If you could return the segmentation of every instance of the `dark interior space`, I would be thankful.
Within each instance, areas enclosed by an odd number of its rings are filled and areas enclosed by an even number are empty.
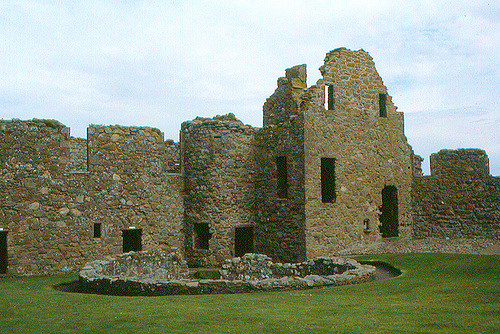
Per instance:
[[[380,117],[387,117],[386,101],[387,95],[385,94],[379,94],[379,109]]]
[[[382,203],[380,219],[381,224],[380,229],[383,238],[392,237],[396,237],[399,235],[398,230],[398,201],[397,188],[393,186],[386,186],[382,191]]]
[[[209,224],[207,223],[194,223],[194,244],[195,248],[208,250],[209,248],[209,241],[211,237],[211,235],[209,231]]]
[[[327,94],[327,104],[328,110],[334,110],[334,89],[333,85],[328,85]]]
[[[331,203],[335,202],[336,198],[335,185],[335,158],[321,158],[321,187],[322,203]]]
[[[7,231],[0,231],[0,274],[6,274],[7,272],[8,263],[7,242]]]
[[[247,226],[245,227],[235,227],[235,256],[240,257],[247,253],[253,253],[254,249],[253,244],[254,240],[253,231],[253,226]]]
[[[123,241],[123,251],[124,253],[132,251],[141,251],[142,249],[142,243],[141,239],[142,233],[142,229],[128,229],[122,231]]]
[[[101,223],[94,223],[94,238],[101,238],[101,227],[102,227]]]

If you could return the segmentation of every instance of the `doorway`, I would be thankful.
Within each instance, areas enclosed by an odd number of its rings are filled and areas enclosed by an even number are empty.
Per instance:
[[[0,231],[0,274],[6,274],[7,272],[8,262],[7,241],[7,231]]]
[[[399,235],[398,226],[398,199],[397,188],[394,186],[385,186],[382,191],[382,204],[380,218],[381,225],[380,230],[384,238],[392,237],[396,237]]]
[[[142,229],[125,229],[127,230],[122,230],[123,244],[123,251],[124,253],[132,251],[141,251],[142,249],[142,243],[141,239],[142,233]]]
[[[235,227],[235,256],[240,257],[247,253],[253,253],[253,248],[254,250],[253,244],[254,240],[253,231],[253,226],[247,226],[243,227]]]

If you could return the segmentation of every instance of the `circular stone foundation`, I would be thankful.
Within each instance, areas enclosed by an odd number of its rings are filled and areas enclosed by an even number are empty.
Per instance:
[[[317,287],[362,283],[373,280],[375,276],[375,266],[359,264],[356,260],[340,258],[316,258],[305,262],[293,264],[287,263],[274,263],[267,255],[255,254],[248,254],[227,261],[219,271],[220,279],[195,279],[190,273],[185,262],[176,253],[150,252],[143,251],[127,253],[88,263],[80,272],[78,292],[114,295],[133,295],[152,296],[186,294],[242,293],[246,292],[306,289]]]

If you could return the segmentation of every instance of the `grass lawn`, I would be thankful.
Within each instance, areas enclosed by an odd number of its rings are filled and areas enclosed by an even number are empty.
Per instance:
[[[451,255],[447,254],[400,254],[396,255],[378,255],[357,257],[364,260],[373,259],[385,261],[402,270],[404,274],[394,279],[357,285],[297,291],[226,295],[169,296],[161,297],[122,297],[66,293],[54,290],[52,286],[59,283],[73,281],[78,277],[74,274],[60,276],[0,279],[0,333],[476,333],[500,333],[500,256]]]

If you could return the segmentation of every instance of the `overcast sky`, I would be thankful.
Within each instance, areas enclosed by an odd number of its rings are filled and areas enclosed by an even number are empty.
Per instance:
[[[165,137],[177,140],[181,122],[200,116],[210,117],[232,112],[246,124],[262,126],[262,104],[275,90],[277,78],[284,75],[285,68],[304,63],[308,65],[308,85],[313,85],[320,76],[318,69],[328,51],[340,47],[357,50],[362,48],[370,53],[399,111],[405,112],[406,134],[416,153],[425,158],[424,165],[428,174],[428,155],[442,148],[478,147],[486,150],[490,158],[491,174],[500,175],[500,129],[498,54],[500,50],[499,1],[271,1],[86,1],[0,1],[0,119],[55,118],[70,127],[73,136],[84,137],[89,123],[152,126],[164,131]]]

